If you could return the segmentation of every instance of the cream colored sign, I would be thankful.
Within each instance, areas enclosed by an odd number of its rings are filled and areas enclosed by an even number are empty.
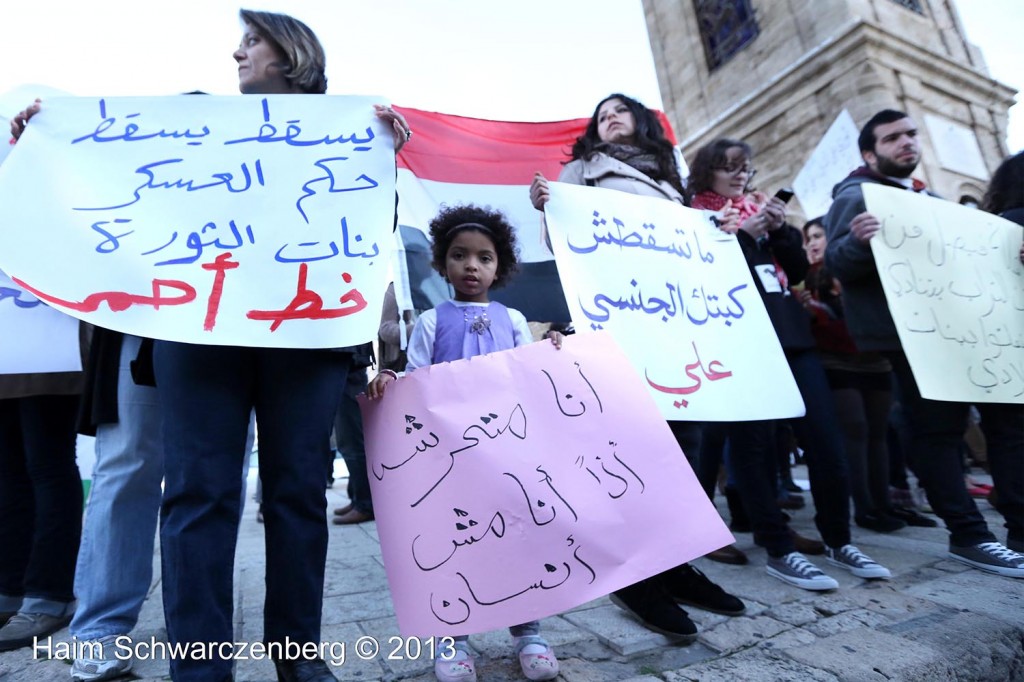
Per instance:
[[[893,319],[922,396],[929,399],[965,402],[1024,403],[1024,269],[1020,257],[1024,228],[991,214],[920,194],[866,183],[863,187],[868,210],[882,222],[882,231],[871,240],[872,250]]]

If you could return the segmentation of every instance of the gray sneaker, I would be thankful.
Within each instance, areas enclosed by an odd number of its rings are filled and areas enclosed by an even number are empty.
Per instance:
[[[838,582],[824,573],[798,552],[792,552],[780,558],[769,557],[767,561],[767,570],[768,574],[790,584],[803,589],[814,591],[824,591],[838,588]]]
[[[1024,555],[1013,551],[998,542],[986,542],[967,547],[959,547],[951,545],[949,549],[949,558],[965,563],[975,568],[1008,577],[1019,578],[1024,578]]]
[[[67,626],[73,615],[57,616],[51,616],[46,614],[17,612],[0,630],[0,652],[32,646],[35,638],[43,639]]]
[[[71,668],[72,679],[76,682],[93,682],[114,679],[126,674],[131,670],[133,663],[132,657],[122,654],[120,658],[115,654],[119,651],[115,646],[116,642],[122,635],[112,635],[94,640],[81,642],[76,645],[79,656],[74,661]]]
[[[891,574],[889,570],[861,552],[857,547],[848,544],[838,548],[826,548],[826,560],[830,563],[848,570],[857,577],[868,579],[891,579]]]

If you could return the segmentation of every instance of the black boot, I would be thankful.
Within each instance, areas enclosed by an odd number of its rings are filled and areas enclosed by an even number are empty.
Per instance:
[[[745,605],[740,599],[726,592],[719,586],[706,577],[702,572],[688,564],[684,564],[664,572],[658,576],[669,594],[678,603],[682,603],[727,616],[739,616],[745,612]]]
[[[752,526],[741,499],[738,489],[726,485],[724,490],[726,499],[730,514],[731,520],[729,527],[733,532],[752,532]]]
[[[687,613],[679,607],[665,589],[658,575],[613,592],[609,597],[614,604],[632,613],[649,629],[685,642],[692,642],[697,637],[697,627],[688,617]]]

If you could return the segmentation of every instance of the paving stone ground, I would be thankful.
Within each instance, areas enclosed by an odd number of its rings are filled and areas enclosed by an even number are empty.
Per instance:
[[[947,533],[942,529],[909,528],[887,536],[853,527],[854,543],[893,571],[892,581],[864,582],[814,557],[810,558],[840,582],[840,588],[830,593],[812,593],[788,586],[764,573],[765,552],[753,545],[750,534],[738,534],[736,543],[752,558],[749,566],[728,566],[701,559],[693,563],[748,604],[747,614],[734,619],[689,608],[701,631],[698,641],[684,647],[646,629],[604,597],[542,622],[543,631],[561,659],[561,679],[567,682],[814,681],[1024,681],[1024,581],[989,575],[946,559]],[[331,526],[323,621],[323,640],[337,643],[334,673],[344,682],[433,682],[431,663],[424,650],[396,648],[398,632],[380,554],[374,522],[353,526]],[[262,635],[263,567],[263,529],[255,520],[255,504],[248,502],[241,525],[236,564],[235,611],[237,641],[258,642]],[[507,682],[524,679],[512,654],[508,633],[501,630],[472,637],[480,681]],[[0,682],[45,682],[70,680],[70,661],[36,656],[28,649],[0,654]],[[165,642],[159,575],[159,556],[154,557],[156,579],[132,637],[137,642]],[[273,666],[267,660],[238,662],[237,682],[274,681]],[[149,682],[170,679],[165,659],[137,661],[133,679]],[[381,643],[381,655],[362,661],[353,650],[360,637],[372,637]],[[794,513],[792,525],[803,534],[815,535],[811,505]],[[992,529],[1003,539],[1002,518],[985,502],[978,502]],[[343,479],[328,491],[329,509],[345,504]],[[66,629],[55,635],[54,642],[71,641]]]

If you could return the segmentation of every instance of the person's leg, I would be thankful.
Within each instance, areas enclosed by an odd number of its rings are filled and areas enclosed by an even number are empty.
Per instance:
[[[351,354],[322,350],[260,349],[256,408],[260,431],[260,458],[267,555],[264,642],[319,642],[327,543],[326,504],[324,481],[323,452],[328,447],[332,423],[351,359]]]
[[[911,432],[910,456],[914,469],[934,511],[945,523],[950,532],[950,544],[957,547],[967,547],[995,540],[964,484],[962,463],[959,448],[966,425],[968,405],[960,403],[927,400],[921,397],[908,362],[902,353],[892,353],[889,357],[898,380],[901,404]]]
[[[988,459],[996,494],[996,509],[1003,515],[1007,532],[1007,545],[1015,551],[1024,553],[1024,406],[1003,404],[978,404],[978,409],[981,415],[981,426],[986,438]]]
[[[892,398],[889,386],[888,374],[864,376],[865,382],[861,393],[867,425],[868,479],[868,489],[874,507],[886,514],[891,507],[889,500],[890,468],[887,433],[888,429],[888,419]]]
[[[766,548],[770,556],[781,557],[793,551],[792,541],[788,532],[784,518],[777,502],[775,482],[766,476],[767,459],[773,456],[773,426],[771,421],[732,422],[725,425],[729,446],[729,470],[736,483],[736,488],[753,527],[755,542]]]
[[[81,514],[83,499],[82,483],[75,461],[78,396],[46,395],[21,399],[22,431],[27,471],[32,483],[35,505],[35,523],[31,551],[24,578],[25,593],[21,611],[27,613],[40,613],[56,617],[72,615],[74,596],[73,581],[81,534]]]
[[[29,560],[34,530],[34,495],[27,469],[21,431],[20,399],[2,399],[0,403],[0,520],[0,545],[3,549],[0,553],[0,614],[4,614],[5,621],[20,609],[24,593],[25,570]]]
[[[349,473],[349,496],[354,510],[363,515],[372,515],[373,511],[371,492],[367,472],[362,420],[361,414],[356,396],[365,391],[367,384],[366,368],[351,368],[346,377],[335,424],[335,432],[338,448],[342,455]]]
[[[832,396],[822,367],[815,351],[787,352],[787,359],[806,407],[806,414],[797,427],[802,441],[806,443],[805,452],[812,495],[816,508],[815,522],[827,547],[837,548],[850,544],[849,513],[849,489],[845,455],[842,448],[841,433],[832,400]]]
[[[876,511],[871,496],[868,483],[867,420],[860,392],[851,387],[836,388],[833,381],[832,397],[841,430],[848,467],[850,490],[854,505],[855,515],[859,522]]]
[[[233,642],[233,565],[240,511],[241,464],[252,405],[255,349],[187,344],[158,341],[154,349],[154,365],[164,416],[165,485],[160,524],[163,596],[168,638],[172,645],[194,642]],[[174,658],[170,661],[171,673],[176,682],[220,682],[231,679],[232,660],[219,658],[205,659]]]
[[[126,334],[122,343],[117,390],[117,423],[98,425],[95,446],[96,457],[75,577],[75,590],[78,606],[70,627],[71,634],[82,641],[129,633],[135,627],[141,607],[150,587],[155,535],[159,513],[163,473],[162,416],[156,388],[136,385],[132,379],[129,363],[136,357],[141,339]]]

